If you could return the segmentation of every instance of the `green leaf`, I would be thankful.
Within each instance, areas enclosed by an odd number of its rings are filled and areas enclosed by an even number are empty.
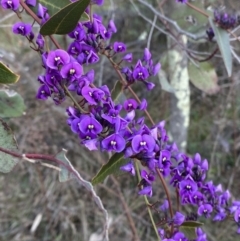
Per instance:
[[[118,99],[121,95],[123,92],[123,86],[121,82],[119,81],[117,81],[114,86],[111,92],[111,96],[114,102],[118,100]]]
[[[51,16],[62,9],[63,8],[67,5],[69,4],[69,0],[38,0],[37,3],[41,3],[43,6],[47,7],[49,15]],[[37,12],[37,8],[36,6],[36,11],[34,12]],[[35,5],[38,6],[38,5],[39,4]]]
[[[183,223],[179,228],[180,231],[190,240],[195,239],[197,238],[196,234],[196,230],[194,230],[198,227],[200,227],[204,224],[196,221],[187,221]]]
[[[20,76],[14,73],[5,65],[1,62],[0,63],[0,84],[11,84],[15,83],[19,80]]]
[[[79,1],[69,4],[54,15],[41,27],[40,32],[43,35],[62,34],[66,34],[74,30],[80,18],[83,14],[86,8],[89,4],[91,0],[79,0]]]
[[[228,32],[225,30],[216,26],[212,18],[210,16],[209,18],[209,22],[212,28],[216,38],[217,43],[221,53],[229,78],[230,77],[232,73],[232,58],[230,41]]]
[[[167,79],[166,73],[165,71],[161,69],[158,74],[159,82],[160,84],[162,89],[168,92],[173,93],[175,92],[174,88],[171,86]]]
[[[218,77],[214,68],[209,62],[205,62],[199,63],[199,68],[193,64],[194,63],[189,62],[188,67],[188,71],[190,80],[194,86],[208,94],[213,94],[219,91],[219,87],[217,83],[218,79]]]
[[[2,118],[6,118],[17,117],[22,116],[26,108],[25,104],[23,99],[19,94],[12,90],[0,90],[0,117]]]
[[[59,173],[59,181],[61,182],[65,182],[73,178],[71,172],[69,172],[69,171],[66,167],[67,166],[72,167],[71,163],[70,162],[66,156],[67,151],[63,149],[63,150],[56,155],[56,159],[60,160],[65,164],[66,164],[66,166],[64,165],[59,165],[60,170],[61,169]]]
[[[103,182],[106,177],[112,174],[114,174],[118,172],[120,167],[127,163],[129,161],[125,159],[124,158],[124,153],[115,153],[109,160],[106,164],[103,165],[97,174],[92,180],[92,184],[95,185],[101,182]]]
[[[0,119],[0,147],[1,147],[10,151],[16,152],[17,148],[17,144],[13,134],[11,130],[8,126],[4,121]],[[14,159],[11,155],[4,153],[0,151],[0,172],[7,173],[11,171],[18,162],[18,159]]]

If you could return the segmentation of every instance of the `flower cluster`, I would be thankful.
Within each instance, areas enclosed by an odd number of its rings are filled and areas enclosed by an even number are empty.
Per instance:
[[[98,87],[94,86],[94,69],[84,72],[83,66],[96,63],[102,55],[107,57],[113,65],[115,70],[121,75],[121,81],[125,88],[137,82],[142,82],[149,91],[155,86],[149,81],[150,77],[156,75],[160,68],[160,64],[154,64],[149,50],[145,49],[142,58],[132,65],[133,57],[131,53],[121,54],[127,51],[126,45],[121,42],[116,42],[109,46],[106,42],[117,30],[113,21],[109,22],[107,26],[103,24],[101,16],[93,14],[89,20],[78,24],[74,30],[67,35],[72,41],[66,50],[58,49],[46,51],[43,37],[39,33],[35,39],[30,25],[26,23],[16,23],[13,27],[13,32],[24,36],[36,45],[42,57],[42,65],[44,69],[44,74],[39,76],[40,87],[37,93],[37,99],[43,99],[52,98],[56,105],[63,102],[68,95],[75,104],[67,108],[68,117],[67,122],[73,132],[79,136],[81,144],[90,150],[102,150],[110,152],[123,153],[125,158],[130,161],[120,169],[134,176],[136,172],[134,162],[140,161],[144,168],[140,172],[141,179],[139,183],[139,195],[153,196],[153,184],[158,178],[169,180],[169,185],[173,187],[178,194],[181,205],[188,205],[193,213],[185,215],[178,210],[172,211],[170,200],[165,200],[160,210],[164,215],[164,221],[159,230],[160,237],[165,241],[190,240],[178,228],[185,222],[191,220],[195,221],[199,218],[210,218],[216,221],[221,221],[232,216],[240,234],[240,201],[231,201],[231,196],[228,190],[224,191],[221,185],[214,185],[212,181],[207,181],[208,161],[197,154],[192,158],[179,151],[176,143],[170,143],[165,126],[166,122],[162,121],[150,127],[146,125],[143,118],[135,118],[136,112],[146,110],[147,104],[145,99],[139,103],[134,99],[127,99],[123,104],[116,104],[112,98],[109,88],[105,85]],[[234,22],[233,18],[215,13],[215,22],[227,29]],[[45,6],[38,4],[38,10],[37,14],[43,23],[50,17]],[[9,1],[1,0],[2,7],[16,11],[19,6],[19,0]],[[196,241],[207,241],[206,235],[201,228],[196,228]],[[26,4],[35,6],[37,2],[28,0]],[[92,3],[101,5],[104,1],[93,0]],[[186,3],[186,0],[176,2]],[[85,12],[91,14],[88,8]],[[118,62],[114,58],[121,58]]]
[[[231,29],[235,27],[238,23],[238,19],[236,15],[231,15],[225,12],[220,12],[216,10],[214,12],[214,20],[221,28],[226,29]]]

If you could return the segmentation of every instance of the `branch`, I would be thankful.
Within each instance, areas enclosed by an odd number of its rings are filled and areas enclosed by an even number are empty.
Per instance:
[[[36,162],[35,159],[42,161],[44,160],[47,161],[51,162],[58,165],[58,166],[62,166],[68,170],[77,180],[79,184],[83,185],[87,190],[91,192],[92,195],[95,202],[100,209],[104,213],[105,219],[104,229],[105,235],[106,240],[109,241],[108,234],[109,224],[108,213],[106,209],[105,209],[101,200],[93,188],[92,184],[82,178],[78,171],[74,168],[70,162],[66,163],[50,155],[36,154],[20,154],[16,152],[11,151],[4,148],[0,147],[0,151],[4,153],[8,154],[14,157],[30,161],[31,160],[33,159],[33,162]]]

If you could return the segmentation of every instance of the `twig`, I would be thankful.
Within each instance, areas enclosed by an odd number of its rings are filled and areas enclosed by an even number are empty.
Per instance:
[[[22,159],[31,159],[35,160],[36,159],[41,161],[43,160],[51,162],[60,166],[62,166],[68,170],[77,180],[80,184],[84,186],[88,191],[90,191],[96,204],[103,212],[105,216],[105,222],[104,227],[105,237],[107,241],[109,241],[108,232],[109,227],[108,214],[107,210],[105,209],[101,200],[93,188],[92,184],[82,178],[78,171],[74,168],[70,162],[66,163],[50,155],[36,154],[20,154],[16,152],[8,150],[4,148],[0,147],[0,151],[4,153],[8,154],[14,157]]]
[[[150,30],[148,37],[147,46],[148,49],[150,49],[151,40],[152,38],[153,30],[154,30],[157,18],[157,15],[155,15],[154,18],[153,23]]]

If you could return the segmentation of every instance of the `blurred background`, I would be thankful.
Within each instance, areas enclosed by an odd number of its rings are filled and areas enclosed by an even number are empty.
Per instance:
[[[126,43],[128,52],[132,52],[135,60],[142,57],[144,48],[148,46],[156,62],[161,61],[162,69],[160,75],[150,79],[157,86],[151,91],[147,91],[144,85],[138,84],[133,87],[139,97],[148,99],[148,109],[155,122],[166,119],[166,126],[170,136],[184,150],[191,156],[198,152],[211,163],[208,178],[214,180],[215,184],[222,183],[224,189],[229,189],[235,199],[240,199],[240,172],[239,168],[240,150],[239,108],[240,104],[239,86],[240,82],[239,53],[240,44],[236,41],[231,42],[234,52],[232,77],[228,77],[219,51],[207,62],[210,66],[208,72],[200,74],[200,78],[194,78],[199,74],[190,69],[197,59],[208,58],[216,49],[216,41],[207,41],[205,32],[209,27],[208,20],[188,7],[171,1],[157,0],[140,1],[118,0],[105,0],[104,7],[95,7],[95,11],[103,16],[106,24],[112,17],[119,31],[112,37],[111,42],[118,41]],[[90,194],[74,180],[59,184],[57,171],[35,164],[22,161],[8,174],[0,174],[0,240],[39,241],[95,241],[100,240],[104,221],[103,213],[97,208]],[[14,13],[0,9],[0,56],[15,72],[21,75],[19,82],[11,87],[23,96],[27,109],[25,115],[8,121],[15,134],[20,150],[24,153],[40,153],[54,155],[64,148],[68,150],[67,156],[83,178],[90,181],[100,168],[109,158],[106,154],[93,151],[88,151],[79,144],[78,136],[73,134],[67,124],[65,109],[72,103],[68,100],[60,106],[55,106],[51,100],[43,101],[36,100],[36,93],[39,86],[37,76],[43,72],[38,54],[30,49],[27,40],[23,37],[15,36],[11,31],[11,26],[18,20]],[[144,240],[151,241],[156,239],[143,198],[138,196],[137,179],[127,174],[107,178],[104,183],[97,185],[95,188],[109,214],[111,220],[109,234],[111,240]],[[236,234],[236,228],[231,221],[220,223],[208,222],[203,228],[210,241],[234,241],[240,239]],[[95,66],[95,85],[106,84],[112,88],[117,80],[117,76],[106,59],[102,58]],[[236,0],[226,1],[189,1],[211,14],[211,9],[218,9],[233,14],[240,14],[240,2]],[[174,91],[179,82],[186,94],[184,111],[177,109],[179,100]],[[159,182],[154,188],[155,199],[150,199],[151,202],[161,201],[166,197]],[[180,64],[182,76],[174,83],[173,67]],[[153,9],[162,15],[166,16],[179,24],[178,29],[155,13]],[[58,36],[58,41],[65,47],[69,40]],[[201,37],[196,40],[186,37],[188,33]],[[155,220],[160,220],[161,215],[153,211]],[[132,97],[127,91],[120,99]],[[37,227],[33,228],[34,219],[39,221]],[[177,62],[170,56],[175,51]],[[132,235],[135,228],[138,237]],[[29,17],[24,16],[24,20],[28,21]],[[234,34],[240,34],[237,28]],[[34,25],[36,32],[39,27]],[[180,126],[173,125],[178,122]],[[184,30],[180,34],[179,29]]]

